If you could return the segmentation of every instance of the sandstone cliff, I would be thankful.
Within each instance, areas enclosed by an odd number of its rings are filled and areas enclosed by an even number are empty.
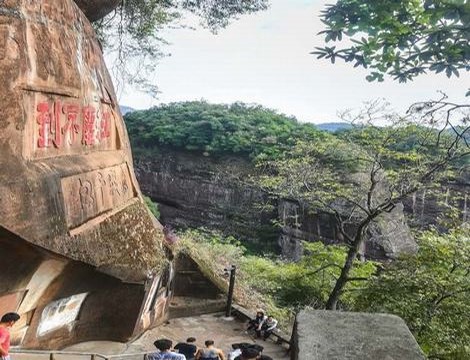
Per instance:
[[[217,158],[209,157],[189,152],[161,148],[161,152],[150,156],[135,156],[136,175],[144,193],[148,195],[159,204],[163,223],[178,227],[205,227],[218,230],[240,238],[252,246],[264,249],[275,249],[287,258],[298,259],[302,253],[301,242],[322,240],[327,243],[337,243],[342,241],[332,218],[325,214],[318,214],[312,209],[304,209],[295,201],[283,199],[269,199],[267,195],[257,187],[245,185],[242,180],[256,171],[250,162],[239,157],[231,156]],[[401,207],[397,207],[393,212],[382,217],[369,228],[366,245],[363,250],[368,257],[377,259],[392,258],[402,251],[414,251],[417,247],[410,235]]]
[[[102,53],[91,24],[72,0],[30,1],[0,1],[0,157],[0,261],[2,265],[0,277],[0,313],[15,311],[21,314],[21,318],[12,331],[13,344],[28,347],[58,348],[76,342],[101,339],[124,341],[166,318],[171,295],[172,267],[165,254],[163,229],[150,214],[144,203],[134,174],[129,141]]]
[[[53,0],[44,3],[27,1],[0,3],[0,78],[4,85],[0,89],[0,128],[2,132],[0,138],[0,224],[30,242],[70,258],[86,262],[126,281],[143,281],[162,264],[164,257],[161,242],[163,235],[147,213],[133,172],[131,152],[126,129],[119,111],[112,83],[105,65],[100,47],[90,24],[73,2]]]

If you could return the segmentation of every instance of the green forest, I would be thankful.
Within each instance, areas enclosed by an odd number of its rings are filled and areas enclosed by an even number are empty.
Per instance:
[[[465,145],[467,139],[466,128],[462,126],[450,130],[438,122],[430,125],[423,122],[423,109],[427,115],[436,109],[453,108],[443,98],[433,103],[417,104],[412,118],[395,115],[378,103],[366,104],[366,110],[354,115],[351,128],[332,133],[319,130],[312,124],[302,124],[295,119],[257,105],[237,103],[229,105],[213,105],[203,101],[170,104],[127,114],[125,119],[134,152],[137,158],[170,148],[210,157],[232,154],[250,160],[258,175],[246,179],[247,185],[260,187],[274,196],[294,198],[299,202],[336,217],[338,227],[344,234],[344,245],[325,245],[320,242],[304,243],[304,256],[297,262],[284,261],[268,250],[250,251],[237,238],[205,229],[179,229],[180,245],[194,256],[224,258],[226,263],[237,264],[241,271],[239,283],[243,293],[266,304],[267,308],[287,326],[295,312],[302,308],[329,309],[393,313],[403,318],[430,359],[470,359],[470,322],[462,321],[470,311],[468,296],[470,292],[470,242],[468,224],[463,223],[458,210],[449,202],[436,224],[415,226],[409,221],[413,236],[419,246],[417,253],[405,254],[394,260],[382,262],[360,259],[359,250],[367,227],[407,197],[422,189],[432,190],[467,173],[469,158]],[[364,113],[386,119],[388,123],[378,126],[364,117]]]
[[[134,151],[139,151],[143,149],[154,149],[162,146],[166,146],[204,153],[215,156],[229,153],[247,157],[254,160],[269,158],[277,158],[287,151],[299,140],[321,140],[327,138],[328,134],[318,130],[312,124],[302,124],[294,119],[258,105],[251,105],[240,103],[236,103],[229,105],[213,105],[203,101],[174,103],[142,111],[130,112],[125,118],[126,123]]]

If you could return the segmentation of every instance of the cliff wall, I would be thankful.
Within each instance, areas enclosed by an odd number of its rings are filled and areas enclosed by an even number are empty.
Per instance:
[[[409,216],[411,222],[414,226],[423,227],[431,225],[439,225],[439,217],[448,216],[448,212],[451,206],[457,221],[466,222],[470,221],[470,169],[464,169],[455,179],[445,182],[435,189],[431,190],[426,190],[418,192],[406,199],[404,203],[405,211]]]
[[[162,222],[175,227],[203,227],[219,230],[226,234],[235,236],[243,240],[250,246],[265,249],[274,249],[287,258],[298,259],[302,252],[301,242],[322,240],[326,243],[339,243],[343,241],[331,217],[300,206],[296,201],[283,199],[271,199],[257,186],[246,186],[246,178],[255,174],[256,170],[249,161],[233,156],[227,156],[218,158],[208,157],[195,153],[160,148],[160,152],[147,156],[135,156],[136,175],[142,187],[142,191],[159,204]],[[377,259],[392,258],[402,251],[413,251],[417,248],[407,228],[401,205],[392,212],[381,217],[370,227],[363,252],[368,257]]]

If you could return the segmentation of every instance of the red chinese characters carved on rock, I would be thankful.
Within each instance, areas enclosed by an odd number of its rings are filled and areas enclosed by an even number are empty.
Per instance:
[[[43,148],[54,147],[59,149],[66,145],[71,146],[77,143],[81,130],[81,144],[85,146],[91,146],[99,144],[111,136],[111,115],[109,111],[105,111],[104,107],[98,110],[94,106],[88,105],[81,108],[78,104],[72,103],[62,103],[59,99],[51,106],[49,102],[45,101],[38,104],[36,109],[37,113],[36,121],[38,125],[38,131],[37,148]]]

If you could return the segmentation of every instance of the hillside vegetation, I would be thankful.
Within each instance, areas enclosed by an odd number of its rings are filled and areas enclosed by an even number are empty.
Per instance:
[[[459,228],[444,236],[432,230],[418,235],[420,249],[417,254],[403,256],[389,265],[372,262],[358,262],[354,272],[355,281],[349,283],[340,304],[341,310],[389,313],[396,314],[404,319],[422,348],[431,358],[450,360],[470,360],[470,322],[464,320],[470,310],[467,291],[470,287],[470,240],[467,228]],[[221,273],[223,268],[233,264],[238,266],[236,300],[244,305],[253,309],[262,308],[279,320],[285,330],[292,326],[293,314],[303,307],[322,309],[346,256],[347,247],[333,245],[327,246],[320,243],[306,244],[304,257],[298,263],[290,263],[271,257],[249,254],[236,239],[202,229],[182,232],[177,247],[209,266],[212,273]],[[217,262],[209,260],[218,258]]]
[[[134,148],[149,148],[161,146],[167,146],[214,155],[227,154],[236,154],[253,159],[274,158],[290,148],[299,140],[316,141],[322,141],[328,139],[330,135],[318,129],[311,124],[301,124],[294,118],[283,115],[261,106],[236,103],[229,105],[214,105],[203,101],[168,104],[142,111],[136,111],[126,115],[125,120],[131,141]]]
[[[205,102],[187,102],[171,104],[127,114],[125,118],[134,152],[139,155],[144,150],[148,155],[164,146],[198,153],[204,156],[237,155],[251,160],[263,176],[252,180],[274,194],[333,211],[346,238],[344,246],[305,243],[303,258],[294,263],[269,255],[247,252],[236,239],[202,230],[189,230],[181,234],[180,250],[202,259],[218,258],[221,267],[233,263],[239,266],[239,293],[260,302],[286,325],[294,312],[303,307],[328,308],[332,290],[337,284],[349,259],[352,263],[334,307],[343,310],[393,313],[403,318],[428,356],[435,359],[456,360],[470,359],[470,329],[468,321],[463,321],[470,311],[468,299],[470,292],[470,241],[468,224],[459,222],[451,205],[446,203],[441,217],[446,228],[415,229],[414,237],[420,246],[417,253],[402,255],[390,264],[359,260],[356,251],[351,257],[352,239],[347,232],[363,212],[368,216],[395,206],[396,202],[420,188],[420,181],[426,181],[431,188],[465,171],[469,158],[459,145],[466,141],[448,131],[440,131],[415,123],[399,123],[389,127],[363,125],[332,134],[260,106],[236,103],[231,105],[211,105]],[[343,206],[345,201],[350,201],[348,218],[333,207]],[[345,177],[352,173],[366,174],[366,181]],[[450,155],[452,166],[446,166]],[[437,136],[437,144],[430,141]]]

